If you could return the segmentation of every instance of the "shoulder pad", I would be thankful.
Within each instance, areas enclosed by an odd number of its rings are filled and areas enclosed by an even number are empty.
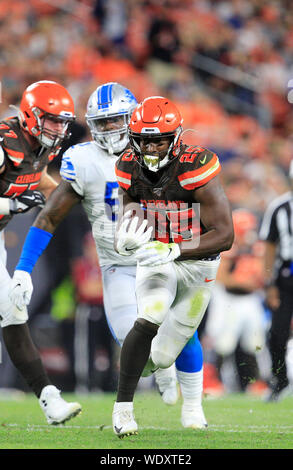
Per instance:
[[[201,147],[191,146],[185,148],[179,157],[179,160],[182,165],[180,173],[178,177],[181,186],[185,189],[190,190],[195,189],[204,185],[220,172],[221,166],[217,155],[211,151]]]
[[[135,158],[131,150],[127,150],[120,156],[115,165],[115,171],[117,179],[118,184],[124,189],[127,190],[129,189],[131,185],[132,171],[132,167],[131,162],[135,162]]]
[[[70,148],[63,154],[62,159],[60,171],[60,174],[62,178],[70,182],[74,182],[76,178],[76,173],[72,159],[71,148]]]
[[[55,148],[54,152],[51,152],[48,156],[48,158],[49,162],[53,161],[55,157],[56,158],[57,157],[61,149],[61,147],[56,147],[58,148]]]
[[[18,167],[24,158],[24,154],[18,140],[19,137],[17,128],[12,124],[15,124],[15,118],[8,118],[0,122],[0,134],[1,144],[3,149],[6,153],[8,158],[13,162],[14,166]]]

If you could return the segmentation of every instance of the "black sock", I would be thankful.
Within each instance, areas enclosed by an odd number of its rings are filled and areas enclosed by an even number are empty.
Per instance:
[[[151,344],[152,340],[157,332],[157,325],[152,324],[149,322],[142,324],[137,321],[126,337],[121,350],[119,383],[118,386],[117,402],[132,402],[137,385],[150,354]]]
[[[33,342],[27,324],[22,324],[20,325],[13,325],[3,328],[2,332],[5,345],[12,362],[34,393],[39,399],[42,389],[46,386],[51,384],[43,365],[38,351]]]

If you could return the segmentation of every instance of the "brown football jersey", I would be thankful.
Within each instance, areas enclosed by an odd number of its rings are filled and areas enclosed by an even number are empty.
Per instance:
[[[205,229],[200,220],[200,212],[193,195],[194,190],[204,185],[220,172],[221,168],[218,156],[210,150],[197,146],[182,145],[179,155],[171,160],[171,162],[160,171],[156,173],[147,170],[140,165],[132,151],[128,150],[121,155],[116,164],[116,174],[119,185],[136,202],[146,211],[148,220],[155,226],[155,239],[165,242],[174,242],[178,243],[190,240],[199,233],[203,233]]]
[[[35,152],[31,150],[29,144],[23,135],[18,118],[14,117],[0,121],[0,142],[5,154],[5,170],[0,176],[0,197],[15,198],[27,190],[36,190],[40,181],[43,169],[49,164],[58,153],[59,149],[54,149],[54,153],[49,149],[44,150],[38,156],[39,149]],[[0,215],[0,230],[2,230],[13,215]]]

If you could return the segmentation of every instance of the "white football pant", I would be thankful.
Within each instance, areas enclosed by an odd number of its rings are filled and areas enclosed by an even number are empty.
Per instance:
[[[145,267],[137,266],[136,289],[138,308],[138,316],[160,326],[152,342],[151,357],[156,366],[163,368],[171,366],[186,344],[196,331],[208,306],[215,281],[220,260],[208,261],[204,260],[192,261],[175,261],[155,267]]]
[[[129,331],[131,330],[137,318],[137,309],[135,289],[136,265],[130,266],[103,266],[101,267],[103,282],[103,291],[105,312],[109,327],[115,340],[122,346],[124,340]]]

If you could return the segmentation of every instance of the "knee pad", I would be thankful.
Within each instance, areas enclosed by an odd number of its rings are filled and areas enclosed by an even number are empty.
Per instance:
[[[175,361],[188,341],[194,333],[194,329],[188,325],[184,325],[180,323],[171,315],[169,315],[159,329],[157,336],[153,339],[151,349],[151,357],[155,365],[163,369],[171,366]]]
[[[151,357],[152,361],[156,366],[158,368],[164,369],[169,367],[173,364],[175,360],[171,345],[170,344],[170,338],[167,336],[162,335],[155,337],[152,343],[151,352]]]

